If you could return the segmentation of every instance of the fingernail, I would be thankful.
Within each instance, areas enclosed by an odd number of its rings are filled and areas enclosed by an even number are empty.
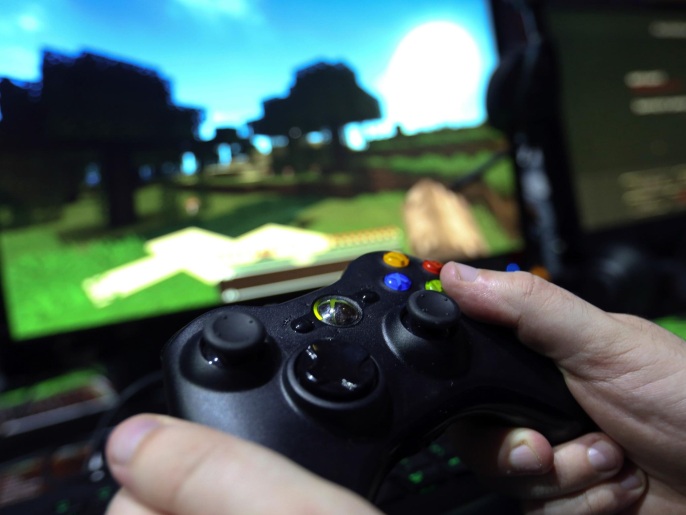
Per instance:
[[[621,487],[626,490],[634,490],[643,487],[644,483],[644,478],[643,474],[639,469],[634,472],[623,479],[620,483]]]
[[[152,430],[161,427],[162,424],[152,417],[146,416],[133,418],[126,421],[116,428],[110,437],[108,444],[108,456],[110,461],[116,464],[123,465],[129,463],[140,443]]]
[[[479,274],[479,270],[471,266],[460,263],[455,263],[456,267],[456,274],[457,278],[463,281],[468,282],[474,282]]]
[[[521,444],[510,451],[509,458],[509,462],[513,473],[534,473],[542,471],[542,464],[539,457],[530,447],[525,444]]]
[[[614,447],[606,441],[600,440],[592,445],[587,452],[588,458],[590,463],[596,471],[603,472],[611,471],[619,467],[620,463],[618,454]]]

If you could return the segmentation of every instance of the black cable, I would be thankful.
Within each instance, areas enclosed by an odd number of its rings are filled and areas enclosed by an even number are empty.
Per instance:
[[[147,391],[153,387],[158,387],[162,385],[162,371],[155,371],[140,378],[132,383],[122,391],[114,405],[104,413],[100,417],[92,434],[89,446],[89,457],[84,464],[84,472],[90,474],[94,481],[101,479],[105,474],[106,465],[104,457],[104,448],[108,437],[111,431],[111,427],[123,408],[135,397]]]
[[[454,191],[458,192],[467,186],[478,181],[482,180],[484,175],[496,164],[500,161],[506,158],[509,158],[509,153],[504,151],[494,153],[485,163],[484,163],[468,173],[452,182],[449,188]]]

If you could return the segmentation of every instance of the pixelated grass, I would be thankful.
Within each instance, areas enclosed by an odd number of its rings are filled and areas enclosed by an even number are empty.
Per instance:
[[[218,287],[204,284],[183,272],[103,307],[93,306],[81,286],[83,280],[145,256],[144,244],[148,239],[192,225],[236,237],[271,221],[327,233],[353,231],[388,225],[402,226],[402,207],[405,192],[397,191],[361,195],[347,199],[320,199],[316,197],[285,197],[270,193],[221,194],[205,193],[203,199],[205,209],[194,219],[182,214],[172,221],[159,215],[165,201],[158,185],[139,189],[137,200],[140,222],[124,231],[110,231],[103,228],[104,217],[96,198],[88,196],[67,207],[61,219],[55,222],[6,232],[0,235],[0,240],[6,260],[3,281],[6,287],[10,326],[16,339],[25,339],[173,312],[182,309],[194,309],[219,303]],[[474,215],[493,252],[510,251],[517,244],[508,237],[490,212],[482,206],[474,206]],[[178,201],[196,193],[181,194]]]

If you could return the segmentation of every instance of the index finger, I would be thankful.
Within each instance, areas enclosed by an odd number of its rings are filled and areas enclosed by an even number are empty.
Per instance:
[[[607,379],[607,367],[588,367],[592,363],[607,363],[615,356],[623,353],[630,340],[624,338],[626,327],[609,314],[595,307],[563,289],[541,278],[525,272],[500,272],[473,268],[458,263],[446,263],[441,273],[441,280],[446,293],[456,301],[464,313],[472,318],[514,328],[521,342],[553,360],[563,369],[577,375],[599,373],[602,377],[584,377],[588,379]]]

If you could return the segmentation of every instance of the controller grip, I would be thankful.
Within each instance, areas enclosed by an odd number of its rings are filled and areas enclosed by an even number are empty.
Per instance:
[[[461,416],[477,415],[498,419],[509,425],[527,427],[539,431],[554,445],[568,441],[598,428],[571,394],[559,369],[551,360],[529,349],[519,342],[511,330],[481,323],[463,318],[463,327],[472,345],[469,376],[462,387],[460,396],[467,403],[459,409]]]

